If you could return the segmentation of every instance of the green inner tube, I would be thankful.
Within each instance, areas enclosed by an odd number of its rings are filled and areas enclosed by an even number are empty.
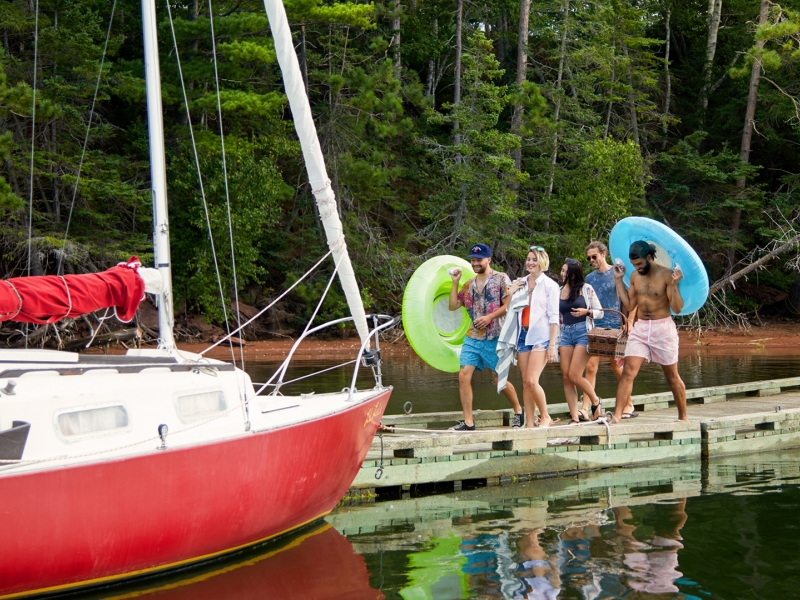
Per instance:
[[[452,280],[447,270],[456,267],[462,270],[460,286],[476,275],[467,261],[458,257],[445,255],[432,258],[419,266],[408,282],[404,293],[402,305],[402,319],[405,332],[410,344],[416,353],[427,363],[437,369],[447,372],[458,372],[460,367],[459,358],[462,344],[470,325],[469,315],[463,307],[456,311],[450,311],[448,307]]]

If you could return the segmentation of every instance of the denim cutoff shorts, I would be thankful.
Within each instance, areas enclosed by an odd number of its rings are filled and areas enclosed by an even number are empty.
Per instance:
[[[477,371],[482,371],[484,367],[496,372],[498,358],[496,351],[498,341],[496,338],[491,340],[478,340],[465,336],[460,355],[460,366],[475,366]]]
[[[528,345],[525,343],[528,331],[528,327],[522,327],[520,333],[517,344],[517,352],[522,353],[529,352],[534,350],[539,351],[546,351],[549,347],[549,340],[548,340],[541,344]]]
[[[564,325],[561,330],[560,337],[560,346],[574,347],[579,345],[581,346],[588,347],[588,332],[586,322],[584,321],[571,325]]]

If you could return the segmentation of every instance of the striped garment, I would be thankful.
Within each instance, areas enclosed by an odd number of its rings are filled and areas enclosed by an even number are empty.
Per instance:
[[[505,388],[512,363],[516,365],[516,346],[520,331],[520,321],[519,316],[523,309],[529,305],[528,282],[526,276],[524,286],[513,295],[508,306],[505,321],[499,335],[496,351],[498,358],[496,369],[498,379],[497,392],[501,393]]]

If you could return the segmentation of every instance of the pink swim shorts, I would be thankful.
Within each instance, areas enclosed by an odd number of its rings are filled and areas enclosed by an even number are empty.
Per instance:
[[[678,356],[679,340],[676,325],[671,317],[654,320],[638,320],[629,335],[625,352],[625,357],[632,356],[645,358],[648,362],[652,362],[662,365],[670,365],[678,363]]]

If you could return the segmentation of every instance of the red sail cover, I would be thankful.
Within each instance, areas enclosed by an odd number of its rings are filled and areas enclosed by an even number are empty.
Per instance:
[[[74,318],[101,309],[114,307],[118,318],[126,322],[132,319],[144,294],[144,279],[136,272],[141,263],[135,255],[126,262],[100,273],[79,275],[18,277],[0,281],[0,321],[13,321],[40,324],[49,324],[65,318]]]

